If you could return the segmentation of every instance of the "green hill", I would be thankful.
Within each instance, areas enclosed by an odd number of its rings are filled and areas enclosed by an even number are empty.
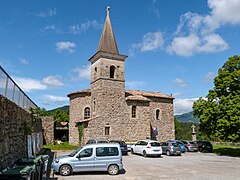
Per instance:
[[[190,122],[199,123],[199,119],[198,118],[194,118],[193,115],[193,111],[190,111],[192,112],[181,114],[183,115],[175,115],[175,118],[180,122]]]
[[[60,107],[50,110],[47,111],[50,113],[52,113],[56,111],[57,110],[61,110],[65,111],[69,110],[69,105],[64,106]]]

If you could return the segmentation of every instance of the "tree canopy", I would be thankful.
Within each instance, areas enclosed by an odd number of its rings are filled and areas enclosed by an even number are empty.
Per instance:
[[[194,112],[194,116],[200,118],[200,131],[210,137],[215,138],[219,138],[220,140],[229,141],[235,142],[240,141],[240,56],[234,56],[230,57],[218,71],[218,76],[214,80],[214,89],[210,90],[206,98],[201,98],[195,102],[193,106]]]

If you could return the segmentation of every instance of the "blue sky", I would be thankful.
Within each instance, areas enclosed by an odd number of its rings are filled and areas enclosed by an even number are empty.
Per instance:
[[[197,98],[206,96],[209,89],[213,88],[213,78],[217,75],[217,71],[230,56],[239,55],[240,43],[240,0],[158,0],[130,0],[123,0],[101,1],[97,0],[83,1],[79,0],[23,1],[0,1],[0,64],[26,93],[38,106],[50,109],[69,104],[67,94],[90,87],[90,72],[88,60],[96,51],[105,19],[107,5],[111,6],[110,16],[120,54],[128,55],[125,66],[126,89],[150,91],[159,91],[166,94],[172,94],[175,98],[174,102],[175,114],[179,114],[191,111],[192,104]]]

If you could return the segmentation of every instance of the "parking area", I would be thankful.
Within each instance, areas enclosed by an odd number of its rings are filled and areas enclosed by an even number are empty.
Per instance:
[[[130,152],[128,156],[123,156],[123,162],[125,171],[116,176],[111,176],[104,172],[100,172],[76,173],[70,176],[65,177],[58,175],[53,176],[59,180],[76,179],[82,179],[93,180],[97,179],[101,180],[110,179],[136,180],[141,179],[147,180],[158,179],[181,179],[218,180],[223,180],[227,179],[229,180],[240,179],[240,158],[229,157],[225,156],[219,156],[215,154],[211,153],[199,153],[201,152],[194,153],[189,152],[182,154],[182,156],[166,156],[164,155],[160,158],[149,157],[145,158],[141,156],[137,155],[132,155]],[[66,152],[58,151],[57,156],[69,154],[71,152],[65,151]]]

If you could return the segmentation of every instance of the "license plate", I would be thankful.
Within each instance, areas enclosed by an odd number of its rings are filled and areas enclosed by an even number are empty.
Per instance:
[[[158,152],[160,150],[153,150],[154,152]]]

